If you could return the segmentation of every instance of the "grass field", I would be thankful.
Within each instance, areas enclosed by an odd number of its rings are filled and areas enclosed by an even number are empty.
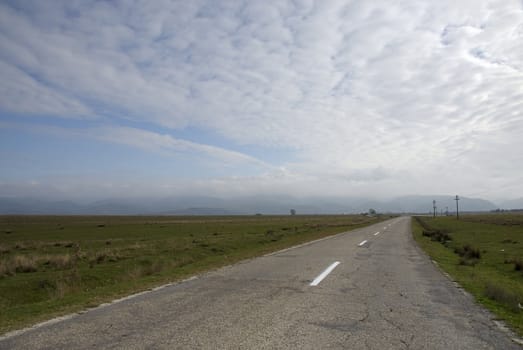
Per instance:
[[[95,306],[101,303],[164,283],[181,279],[197,273],[307,241],[371,224],[387,217],[341,216],[248,216],[226,217],[134,217],[30,216],[0,216],[0,334],[24,326],[55,316]]]
[[[475,297],[478,301],[489,309],[501,319],[505,320],[519,335],[523,335],[523,214],[489,214],[487,215],[468,215],[461,217],[459,221],[454,217],[418,217],[413,220],[413,234],[415,239],[424,250],[456,281]]]

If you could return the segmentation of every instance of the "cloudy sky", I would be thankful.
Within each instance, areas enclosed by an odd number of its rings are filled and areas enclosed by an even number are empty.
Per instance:
[[[523,2],[519,0],[460,0],[418,1],[326,0],[57,1],[15,1],[0,2],[0,196],[24,195],[87,198],[129,196],[191,194],[230,196],[265,194],[364,196],[383,198],[406,194],[456,194],[494,199],[523,197]]]

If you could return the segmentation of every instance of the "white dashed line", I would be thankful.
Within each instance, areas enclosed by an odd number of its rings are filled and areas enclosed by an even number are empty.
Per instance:
[[[379,231],[375,233],[374,232],[374,236],[378,236],[376,235],[380,234],[380,231]]]
[[[361,247],[362,246],[367,243],[367,240],[365,240],[361,242],[357,245]]]
[[[310,286],[316,286],[327,276],[333,271],[336,266],[340,264],[340,263],[341,262],[337,261],[333,263],[325,270],[310,283]]]

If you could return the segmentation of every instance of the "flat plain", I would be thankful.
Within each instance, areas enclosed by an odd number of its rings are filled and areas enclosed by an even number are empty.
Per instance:
[[[469,294],[464,293],[434,265],[412,239],[411,217],[400,217],[349,231],[200,274],[192,278],[80,313],[0,337],[0,349],[215,349],[471,349],[521,349],[511,334],[503,331],[492,320],[492,314],[477,305]]]
[[[89,308],[125,295],[149,289],[155,286],[185,278],[198,273],[301,243],[372,224],[384,220],[389,217],[368,217],[359,215],[319,216],[258,216],[224,217],[118,216],[0,216],[0,334],[57,316]]]

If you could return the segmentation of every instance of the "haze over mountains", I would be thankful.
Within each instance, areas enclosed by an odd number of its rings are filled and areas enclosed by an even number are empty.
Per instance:
[[[388,200],[376,200],[365,198],[350,198],[318,197],[298,198],[285,195],[280,196],[249,196],[227,199],[201,196],[170,197],[155,199],[150,198],[120,199],[106,199],[83,204],[68,200],[51,200],[32,198],[0,198],[0,214],[33,214],[76,215],[85,214],[108,215],[154,214],[165,215],[237,215],[268,214],[288,214],[291,208],[296,210],[297,214],[328,214],[357,213],[366,212],[371,208],[379,212],[408,213],[425,213],[432,212],[432,201],[436,200],[437,209],[438,213],[448,211],[455,212],[455,202],[452,196],[441,196],[417,195],[398,197]],[[510,201],[497,205],[490,201],[483,199],[462,197],[459,203],[460,211],[490,211],[498,208],[507,209],[514,209],[523,208],[523,199]]]

